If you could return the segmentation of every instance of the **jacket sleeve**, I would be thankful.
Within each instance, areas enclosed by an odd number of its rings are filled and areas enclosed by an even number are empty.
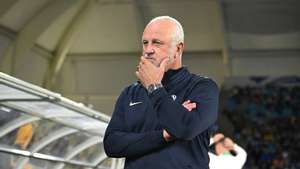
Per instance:
[[[218,107],[219,91],[217,86],[213,80],[209,79],[203,79],[195,86],[187,98],[192,102],[196,103],[196,108],[190,112],[178,102],[174,101],[164,88],[158,89],[152,93],[149,97],[153,105],[155,110],[157,111],[158,117],[160,123],[171,135],[177,139],[189,140],[193,138],[201,133],[206,130],[216,122],[218,113]]]
[[[117,102],[111,119],[106,130],[103,142],[104,146],[105,153],[110,157],[114,157],[118,158],[121,157],[132,158],[140,156],[154,151],[164,146],[166,142],[163,137],[163,130],[156,131],[152,131],[141,133],[135,133],[130,131],[126,126],[124,122],[124,114],[126,111],[125,105],[128,101],[126,92],[122,92],[122,93]]]

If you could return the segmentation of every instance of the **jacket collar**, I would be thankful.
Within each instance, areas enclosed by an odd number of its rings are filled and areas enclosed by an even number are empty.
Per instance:
[[[185,83],[189,76],[188,75],[190,74],[186,66],[184,66],[180,68],[175,70],[169,70],[165,73],[163,78],[162,81],[163,86],[167,89],[165,90],[172,90],[181,86]]]

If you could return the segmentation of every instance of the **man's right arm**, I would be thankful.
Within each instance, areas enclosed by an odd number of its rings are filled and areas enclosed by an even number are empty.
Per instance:
[[[163,130],[145,132],[143,133],[139,133],[131,132],[126,126],[124,122],[124,114],[126,111],[125,107],[126,103],[129,103],[126,91],[127,90],[123,91],[116,104],[114,112],[105,133],[104,140],[104,149],[108,157],[112,157],[121,158],[119,157],[134,158],[152,152],[163,147],[166,143],[163,136]]]

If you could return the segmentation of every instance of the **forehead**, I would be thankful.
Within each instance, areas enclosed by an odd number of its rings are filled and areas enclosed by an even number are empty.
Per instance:
[[[147,25],[144,31],[143,35],[143,39],[155,38],[162,39],[162,38],[166,39],[171,38],[174,31],[174,24],[169,21],[162,20],[158,20],[158,21],[153,22]]]

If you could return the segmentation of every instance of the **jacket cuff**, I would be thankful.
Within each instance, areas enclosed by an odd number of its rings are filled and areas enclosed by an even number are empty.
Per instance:
[[[163,87],[161,88],[160,88],[154,91],[150,94],[149,93],[149,97],[155,109],[160,103],[161,101],[161,98],[167,97],[168,95],[168,94],[164,87]]]
[[[160,131],[154,131],[154,133],[152,135],[151,140],[154,142],[156,142],[160,144],[164,144],[168,142],[164,139],[163,134],[163,130],[158,130]]]

